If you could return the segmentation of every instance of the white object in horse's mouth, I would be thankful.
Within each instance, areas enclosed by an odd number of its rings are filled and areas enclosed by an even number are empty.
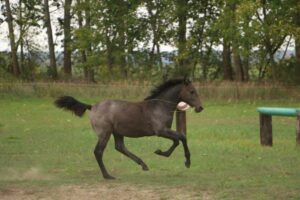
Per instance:
[[[186,103],[181,101],[181,103],[180,101],[177,105],[177,109],[181,111],[185,111],[191,107]]]

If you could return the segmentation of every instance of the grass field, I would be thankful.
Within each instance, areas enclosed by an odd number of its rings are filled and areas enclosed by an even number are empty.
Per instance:
[[[59,110],[53,106],[54,97],[47,97],[8,95],[1,94],[0,105],[0,199],[121,199],[271,199],[300,199],[300,149],[295,146],[295,118],[273,117],[274,144],[272,148],[259,146],[259,127],[256,107],[263,105],[300,107],[299,103],[281,100],[268,102],[256,101],[252,103],[245,101],[239,102],[207,100],[204,104],[205,110],[199,114],[188,111],[188,143],[190,148],[192,165],[190,169],[185,168],[184,163],[183,149],[180,145],[170,158],[160,157],[153,153],[157,148],[164,149],[169,148],[170,141],[155,137],[125,140],[128,149],[135,153],[148,164],[150,171],[146,172],[142,171],[140,167],[114,149],[113,137],[110,141],[104,155],[104,160],[110,173],[119,179],[112,181],[103,180],[93,155],[93,150],[96,143],[96,137],[89,125],[88,113],[82,118],[78,118],[67,112]],[[98,97],[90,95],[87,99],[80,95],[80,100],[92,104],[107,97],[105,96]]]

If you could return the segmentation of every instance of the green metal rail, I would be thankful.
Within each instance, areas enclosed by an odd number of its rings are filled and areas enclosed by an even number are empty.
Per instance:
[[[297,116],[297,113],[300,113],[300,109],[294,108],[286,108],[270,107],[259,107],[258,106],[257,111],[262,114],[269,115],[282,116],[293,117]]]

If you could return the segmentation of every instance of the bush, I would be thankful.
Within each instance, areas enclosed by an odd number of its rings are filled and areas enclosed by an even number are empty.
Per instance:
[[[289,59],[285,59],[281,61],[276,65],[274,66],[273,77],[278,81],[290,84],[299,84],[300,82],[300,75],[299,77],[300,72],[299,65],[298,67],[296,61],[295,57],[293,57]]]

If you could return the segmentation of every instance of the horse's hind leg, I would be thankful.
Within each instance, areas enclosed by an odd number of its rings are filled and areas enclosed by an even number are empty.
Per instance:
[[[103,153],[108,141],[110,137],[111,133],[105,133],[107,134],[103,134],[99,135],[99,139],[94,150],[94,153],[99,166],[103,176],[106,179],[114,179],[114,177],[110,175],[109,175],[104,165],[103,160]]]
[[[126,156],[130,158],[138,164],[141,165],[143,170],[145,171],[149,170],[146,164],[138,157],[126,149],[128,148],[125,147],[124,140],[124,136],[118,135],[119,134],[114,134],[115,144],[115,146],[116,150],[120,152]]]

